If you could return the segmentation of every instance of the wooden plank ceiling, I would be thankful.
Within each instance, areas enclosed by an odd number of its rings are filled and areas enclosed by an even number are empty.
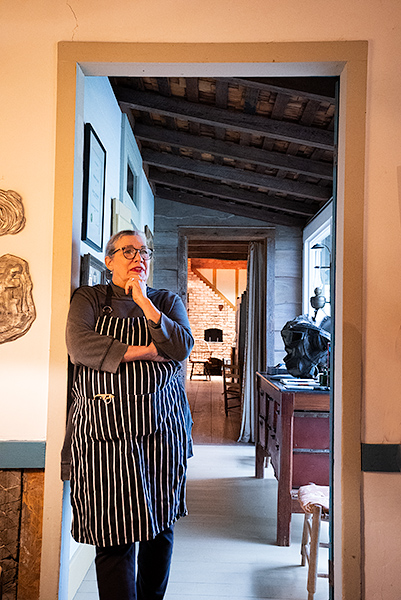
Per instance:
[[[222,78],[144,77],[140,78],[109,78],[119,105],[129,118],[143,158],[144,168],[156,197],[256,219],[263,225],[274,224],[303,227],[332,196],[335,116],[334,80],[330,78],[264,79]]]

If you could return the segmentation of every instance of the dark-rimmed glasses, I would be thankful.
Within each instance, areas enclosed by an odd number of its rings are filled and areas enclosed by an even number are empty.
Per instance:
[[[141,258],[145,260],[149,260],[152,258],[153,252],[150,248],[145,247],[141,247],[140,249],[135,248],[135,247],[130,245],[114,250],[111,255],[112,257],[116,253],[121,250],[125,258],[129,260],[136,258],[137,254],[139,253]]]

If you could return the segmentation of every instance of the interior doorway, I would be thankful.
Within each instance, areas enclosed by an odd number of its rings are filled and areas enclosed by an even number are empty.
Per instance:
[[[203,365],[203,375],[207,375],[212,368],[214,362],[217,368],[224,361],[228,362],[235,357],[238,361],[237,349],[239,337],[240,311],[241,297],[246,288],[246,261],[230,261],[228,265],[224,261],[217,259],[198,259],[188,258],[188,278],[187,311],[192,331],[195,341],[195,350],[206,352],[205,358],[208,362]],[[190,364],[194,354],[194,349],[191,354],[188,368],[193,376],[194,370]]]
[[[346,592],[347,597],[359,597],[360,582],[359,561],[354,559],[360,555],[360,502],[358,497],[360,471],[357,451],[353,452],[360,438],[347,430],[346,423],[361,422],[356,416],[360,410],[360,377],[354,377],[361,363],[361,343],[343,330],[344,316],[346,312],[346,322],[359,323],[361,299],[355,292],[361,279],[363,183],[363,160],[360,160],[347,178],[340,177],[340,204],[339,237],[341,241],[337,276],[342,285],[336,287],[340,300],[336,306],[337,313],[337,356],[336,393],[338,397],[338,471],[335,475],[340,483],[341,495],[338,499],[339,517],[342,527],[338,531],[338,570],[339,594]],[[364,124],[366,47],[362,44],[344,42],[327,46],[316,44],[245,44],[240,48],[241,63],[237,62],[239,45],[215,45],[213,56],[216,71],[225,72],[235,63],[234,70],[278,73],[278,68],[284,72],[340,75],[346,83],[340,107],[340,141],[339,164],[341,170],[350,158],[349,152],[363,157],[363,128]],[[60,234],[71,221],[71,205],[65,202],[66,195],[72,203],[73,191],[73,169],[75,86],[75,74],[76,62],[89,74],[109,74],[113,69],[109,59],[110,45],[106,48],[101,44],[61,44],[61,55],[65,54],[59,65],[56,179],[56,207],[55,211],[53,301],[65,314],[68,304],[68,292],[60,305],[60,289],[67,291],[69,287],[69,260],[71,240]],[[44,547],[42,569],[41,597],[52,598],[57,596],[57,552],[51,552],[59,543],[59,520],[60,492],[57,463],[58,443],[64,424],[64,413],[57,408],[49,406],[50,429],[47,448]],[[183,45],[181,56],[175,44],[173,55],[168,50],[168,45],[143,48],[134,43],[130,51],[126,45],[113,55],[119,58],[119,69],[132,74],[137,70],[159,68],[161,62],[170,60],[170,68],[176,69],[181,57],[198,64],[210,59],[210,47],[206,45]],[[64,356],[62,337],[56,327],[52,328],[51,345],[51,366],[60,363],[60,356]],[[64,380],[55,374],[61,371],[57,367],[50,375],[50,397],[63,398]],[[345,274],[341,267],[352,247],[352,259]],[[349,219],[355,224],[350,235],[343,226]],[[348,283],[352,294],[352,302],[344,303]],[[194,63],[187,63],[185,69],[193,72]],[[343,452],[348,458],[346,463],[342,461]],[[344,68],[355,64],[355,70]],[[347,135],[347,147],[345,147],[345,130]],[[360,250],[359,261],[355,248]],[[352,560],[347,561],[347,556],[352,554]],[[48,573],[56,574],[52,579]],[[340,502],[345,497],[347,502]]]

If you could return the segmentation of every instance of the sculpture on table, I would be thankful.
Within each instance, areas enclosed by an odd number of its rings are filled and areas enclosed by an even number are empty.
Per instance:
[[[307,315],[302,315],[286,323],[281,331],[281,335],[284,343],[287,354],[284,358],[284,362],[289,373],[295,377],[300,378],[315,378],[321,370],[328,368],[328,353],[331,336],[330,330],[331,326],[331,322],[329,317],[319,328]]]

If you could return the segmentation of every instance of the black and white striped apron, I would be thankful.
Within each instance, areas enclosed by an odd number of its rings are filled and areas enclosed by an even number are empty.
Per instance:
[[[71,485],[72,523],[72,535],[76,541],[104,547],[150,539],[174,523],[179,517],[187,514],[185,494],[188,437],[189,407],[178,373],[181,365],[175,361],[161,363],[140,360],[121,364],[115,374],[86,367],[80,368],[73,390],[75,405],[73,421]],[[130,345],[149,345],[151,339],[145,317],[121,318],[106,314],[99,317],[95,329],[99,334],[111,336]]]

